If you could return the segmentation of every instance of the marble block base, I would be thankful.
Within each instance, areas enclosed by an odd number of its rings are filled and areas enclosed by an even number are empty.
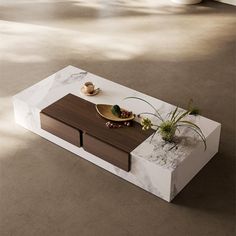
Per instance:
[[[95,104],[102,103],[117,104],[124,108],[131,110],[137,114],[144,111],[151,111],[144,103],[134,100],[124,100],[125,97],[134,96],[144,98],[158,108],[162,115],[168,114],[175,106],[105,79],[72,66],[68,66],[62,70],[17,94],[13,98],[15,120],[18,124],[31,131],[91,162],[161,198],[169,202],[180,192],[183,188],[218,151],[221,125],[218,123],[201,116],[192,117],[191,120],[200,126],[207,140],[207,148],[204,152],[204,146],[197,136],[187,129],[182,129],[179,135],[179,141],[178,148],[173,148],[173,144],[166,144],[157,134],[150,143],[151,136],[131,152],[131,171],[127,172],[105,161],[98,157],[87,152],[82,148],[77,147],[40,128],[40,111],[67,94],[71,93]],[[92,81],[97,87],[101,88],[101,93],[95,96],[86,96],[80,93],[80,89],[85,82]]]

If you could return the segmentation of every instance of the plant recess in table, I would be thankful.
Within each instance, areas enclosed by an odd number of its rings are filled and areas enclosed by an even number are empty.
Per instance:
[[[142,115],[151,115],[157,118],[160,122],[159,124],[153,124],[151,120],[147,117],[143,117],[141,121],[142,129],[145,130],[152,128],[156,130],[153,135],[151,139],[151,142],[153,137],[157,132],[161,135],[162,139],[168,142],[173,142],[175,134],[179,127],[186,127],[192,130],[200,137],[203,142],[205,150],[206,150],[207,146],[206,145],[206,139],[204,135],[199,126],[185,119],[189,115],[198,115],[199,113],[199,109],[195,107],[192,106],[192,101],[191,99],[187,110],[181,110],[177,107],[167,115],[168,116],[164,119],[159,112],[152,104],[145,100],[141,98],[137,97],[128,97],[124,99],[137,99],[142,101],[149,105],[154,111],[154,113],[150,112],[143,112],[138,115],[139,117]]]

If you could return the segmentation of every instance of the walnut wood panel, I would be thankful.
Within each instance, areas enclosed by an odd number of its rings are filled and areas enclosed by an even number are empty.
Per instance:
[[[72,127],[67,124],[65,124],[62,122],[43,113],[40,113],[41,124],[41,128],[63,139],[67,141],[72,144],[77,145],[75,146],[81,147],[82,141],[82,133],[78,130],[77,129]]]
[[[114,165],[126,171],[130,171],[130,154],[115,147],[96,138],[86,133],[83,133],[83,144],[84,142],[83,148],[87,151]]]
[[[83,145],[84,149],[115,165],[124,170],[129,171],[130,169],[130,152],[133,150],[154,132],[150,130],[146,131],[142,131],[140,124],[134,121],[132,127],[125,127],[117,129],[110,129],[105,126],[106,120],[100,116],[97,112],[94,104],[71,94],[69,94],[42,110],[40,115],[41,117],[41,127],[46,130],[64,139],[69,142],[79,146]]]
[[[106,120],[99,115],[96,111],[95,104],[71,94],[68,94],[59,100],[47,107],[48,108],[43,109],[41,113],[45,114],[77,129],[92,135],[92,136],[113,146],[128,153],[129,153],[133,150],[154,132],[150,130],[146,131],[142,131],[139,123],[133,122],[133,127],[127,127],[116,129],[112,129],[106,128],[105,124]]]

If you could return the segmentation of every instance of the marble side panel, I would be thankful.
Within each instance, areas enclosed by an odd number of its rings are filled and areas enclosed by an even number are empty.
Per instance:
[[[194,148],[187,158],[183,161],[173,170],[172,175],[171,186],[171,190],[170,201],[184,188],[199,171],[203,168],[218,151],[220,138],[221,126],[219,125],[207,138],[207,149],[204,151],[202,151],[202,146],[199,144]]]

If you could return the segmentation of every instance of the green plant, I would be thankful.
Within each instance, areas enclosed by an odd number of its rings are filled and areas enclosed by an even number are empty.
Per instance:
[[[200,111],[198,107],[194,106],[193,105],[193,101],[194,100],[190,99],[188,105],[188,110],[190,111],[189,115],[195,115],[196,116],[200,114]]]
[[[187,116],[193,113],[193,106],[189,105],[187,110],[180,110],[178,106],[172,111],[169,113],[166,119],[163,118],[158,110],[154,106],[144,99],[137,97],[128,97],[124,99],[137,99],[142,101],[149,105],[149,106],[153,108],[154,112],[155,113],[149,112],[143,112],[138,115],[138,116],[143,115],[150,115],[154,116],[160,120],[160,124],[153,124],[151,120],[150,119],[146,117],[142,118],[141,123],[143,131],[152,128],[156,129],[152,137],[158,132],[162,137],[162,139],[168,142],[173,142],[173,139],[175,135],[176,131],[180,127],[186,127],[192,130],[197,134],[198,134],[202,141],[203,140],[205,151],[207,147],[206,143],[206,139],[202,131],[199,126],[190,121],[185,119]],[[199,113],[195,114],[196,115]]]

